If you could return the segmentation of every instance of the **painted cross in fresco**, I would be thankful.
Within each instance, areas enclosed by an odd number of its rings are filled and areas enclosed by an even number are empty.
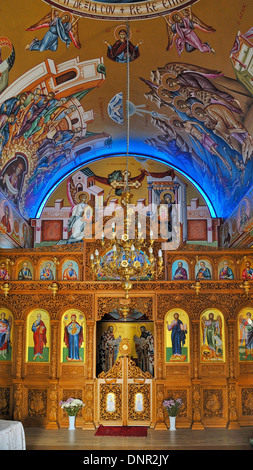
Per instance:
[[[114,189],[121,188],[127,189],[131,187],[138,189],[141,185],[141,184],[138,180],[129,182],[128,179],[131,175],[131,173],[126,170],[122,172],[124,178],[123,181],[117,181],[114,179],[110,184]]]

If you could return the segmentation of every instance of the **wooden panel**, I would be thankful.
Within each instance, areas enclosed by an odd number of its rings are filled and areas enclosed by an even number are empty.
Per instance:
[[[96,379],[96,323],[107,313],[117,309],[124,294],[120,282],[60,281],[62,266],[66,259],[76,259],[80,267],[86,264],[87,251],[83,252],[83,244],[76,246],[64,245],[22,252],[18,250],[9,250],[10,291],[7,297],[2,296],[1,306],[10,310],[13,316],[12,329],[12,362],[1,356],[0,367],[1,408],[3,417],[19,420],[36,427],[36,423],[56,429],[69,426],[67,416],[63,416],[59,403],[62,398],[67,398],[78,393],[86,405],[78,417],[78,426],[91,430],[99,423],[101,407],[98,383],[101,379]],[[227,257],[228,251],[184,245],[182,249],[168,253],[167,264],[172,265],[175,260],[186,259],[189,266],[189,281],[165,281],[164,278],[147,282],[133,282],[129,303],[131,314],[136,310],[145,314],[139,325],[152,321],[154,325],[154,380],[151,376],[150,426],[161,431],[167,428],[168,422],[162,402],[167,397],[182,397],[184,405],[177,418],[177,428],[201,429],[215,427],[226,427],[234,430],[241,426],[253,426],[252,399],[253,395],[252,382],[252,359],[239,360],[239,320],[242,310],[251,310],[250,296],[245,295],[242,286],[241,274],[244,264],[243,256],[252,259],[252,250],[229,250],[229,259],[233,262],[235,279],[231,281],[220,280],[202,281],[199,296],[193,288],[195,261],[197,257],[209,260],[214,273],[218,271],[219,263]],[[173,309],[183,309],[189,317],[189,337],[190,363],[165,363],[165,350],[166,314]],[[51,337],[47,344],[50,349],[50,363],[26,362],[27,333],[28,329],[27,315],[35,308],[47,310],[50,318]],[[63,343],[63,319],[67,309],[77,308],[86,318],[87,326],[84,332],[86,344],[85,363],[77,362],[62,363],[61,354]],[[225,355],[222,363],[214,358],[208,362],[201,362],[200,355],[202,340],[200,319],[204,312],[214,308],[222,312],[224,331],[223,338]],[[39,281],[39,267],[42,260],[53,259],[54,255],[58,261],[56,266],[58,291],[54,297],[46,282]],[[35,281],[17,281],[17,275],[20,265],[26,258],[34,267]],[[122,411],[121,423],[128,422],[128,389],[123,387],[121,395]],[[117,370],[114,377],[119,378],[105,383],[107,390],[127,380],[127,373]],[[148,384],[147,376],[141,377],[131,369],[129,374],[133,373],[132,380],[141,379],[134,384]],[[127,334],[122,336],[121,346],[125,341]],[[127,355],[134,357],[134,349]],[[130,424],[139,422],[133,419]]]

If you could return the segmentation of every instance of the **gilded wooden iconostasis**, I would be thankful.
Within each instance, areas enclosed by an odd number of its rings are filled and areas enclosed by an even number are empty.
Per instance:
[[[143,422],[157,429],[165,428],[167,418],[161,401],[168,396],[181,397],[184,404],[178,417],[178,426],[199,429],[206,427],[234,427],[252,425],[253,413],[252,401],[253,349],[252,341],[246,344],[246,329],[252,327],[253,306],[252,302],[251,281],[245,282],[245,266],[250,264],[252,258],[250,250],[225,251],[215,248],[198,249],[194,246],[184,244],[178,251],[167,253],[164,272],[160,280],[135,282],[129,298],[129,314],[126,322],[119,313],[125,301],[120,281],[94,281],[88,268],[89,264],[84,255],[86,251],[83,243],[51,248],[46,247],[22,251],[10,250],[7,258],[2,258],[2,271],[8,267],[8,279],[1,282],[0,410],[2,418],[14,418],[31,425],[40,425],[49,428],[68,426],[67,417],[59,406],[59,401],[70,396],[81,398],[85,403],[84,410],[78,414],[77,425],[84,428],[92,428],[106,418],[106,414],[100,414],[100,396],[98,392],[98,384],[117,390],[121,381],[118,365],[127,357],[130,361],[127,386],[135,390],[150,384],[149,394],[139,395],[146,398],[138,412],[138,405],[129,413],[131,423],[143,423],[138,417],[143,416]],[[143,330],[153,339],[147,364],[140,362],[136,346]],[[117,354],[101,359],[99,349],[104,333],[111,335],[118,347]],[[210,267],[211,279],[202,279],[197,285],[196,274],[202,260]],[[188,268],[187,279],[177,281],[174,277],[179,262]],[[41,273],[46,263],[51,263],[53,279],[41,280]],[[226,260],[233,273],[233,278],[225,279],[220,277]],[[77,280],[67,279],[65,270],[70,262],[75,268]],[[32,279],[24,280],[19,273],[24,266],[30,270]],[[180,341],[171,335],[175,323],[179,325]],[[116,416],[114,423],[118,421],[117,406],[111,402],[111,416]],[[71,343],[69,327],[79,340],[75,345]],[[127,339],[127,354],[123,347]],[[125,422],[130,422],[125,415]]]
[[[248,426],[253,424],[253,353],[252,326],[253,310],[252,281],[253,277],[252,230],[253,205],[252,178],[253,159],[252,6],[251,2],[220,0],[127,1],[89,0],[87,6],[73,0],[12,0],[14,15],[10,18],[9,1],[1,5],[1,27],[0,128],[0,416],[50,428],[66,427],[69,421],[58,403],[71,396],[81,398],[86,405],[77,417],[77,427],[93,428],[102,422],[149,425],[157,429],[166,429],[167,418],[161,401],[169,396],[182,398],[183,404],[178,417],[178,426],[191,428]],[[129,181],[140,185],[133,195],[135,205],[180,205],[180,242],[174,250],[163,250],[164,262],[161,278],[155,280],[134,282],[130,292],[127,319],[122,314],[126,305],[121,281],[108,281],[105,276],[93,277],[90,256],[97,249],[101,252],[101,239],[83,233],[99,206],[113,207],[119,202],[126,169],[126,121],[129,125]],[[82,205],[86,205],[81,223],[74,217]],[[110,252],[103,251],[103,258],[110,263]],[[161,244],[154,242],[156,260]],[[130,116],[125,116],[125,105],[128,100]],[[141,344],[149,344],[145,355]],[[130,61],[127,51],[127,43],[131,49]]]

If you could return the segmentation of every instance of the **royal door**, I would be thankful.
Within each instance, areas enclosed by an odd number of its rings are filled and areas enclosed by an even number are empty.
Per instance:
[[[148,372],[144,373],[141,370],[130,357],[130,346],[126,339],[121,341],[120,350],[120,357],[108,372],[102,372],[97,379],[96,390],[97,397],[96,420],[97,424],[121,426],[151,426],[153,421],[152,410],[152,375]]]

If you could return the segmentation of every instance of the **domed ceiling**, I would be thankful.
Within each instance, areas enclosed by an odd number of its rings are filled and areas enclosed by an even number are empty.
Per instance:
[[[220,0],[163,0],[127,2],[56,0],[13,0],[1,4],[0,124],[1,130],[0,190],[26,219],[35,218],[56,186],[77,169],[102,158],[128,154],[139,158],[140,168],[148,158],[166,164],[191,181],[205,198],[213,216],[226,218],[247,192],[252,184],[253,82],[253,33],[252,20],[253,6],[251,2]]]

